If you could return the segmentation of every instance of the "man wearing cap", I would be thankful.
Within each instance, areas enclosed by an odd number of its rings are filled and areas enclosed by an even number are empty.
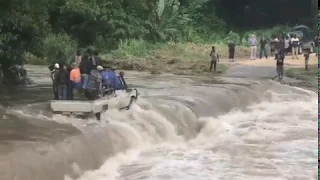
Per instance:
[[[55,81],[55,75],[57,71],[58,71],[60,67],[58,63],[56,63],[54,64],[54,68],[55,69],[51,70],[51,77],[53,85],[52,84],[53,88],[54,98],[56,100],[59,98],[58,95],[57,87]],[[51,67],[52,69],[52,64]],[[50,67],[49,68],[50,70]]]

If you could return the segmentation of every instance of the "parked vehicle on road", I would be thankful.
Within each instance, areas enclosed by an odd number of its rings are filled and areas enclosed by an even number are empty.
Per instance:
[[[300,41],[299,53],[302,53],[302,50],[306,50],[309,49],[311,53],[314,53],[316,51],[315,38],[317,35],[315,32],[308,27],[304,25],[301,25],[294,27],[291,32],[287,33],[290,34],[296,34]]]

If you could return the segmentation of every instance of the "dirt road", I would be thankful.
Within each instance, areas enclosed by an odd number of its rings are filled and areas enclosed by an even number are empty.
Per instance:
[[[235,62],[235,64],[248,65],[253,66],[270,67],[275,67],[275,62],[274,57],[269,57],[268,59],[262,58],[264,59],[248,60],[240,60]],[[290,56],[286,56],[285,61],[285,68],[300,67],[304,67],[304,63],[305,63],[303,55],[299,55],[299,59],[292,59],[292,57]],[[311,54],[310,57],[309,61],[309,65],[318,64],[318,57],[315,56],[315,54]]]

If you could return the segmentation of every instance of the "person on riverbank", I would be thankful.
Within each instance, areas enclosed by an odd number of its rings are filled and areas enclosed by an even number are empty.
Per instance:
[[[55,74],[55,82],[57,86],[57,88],[59,100],[67,100],[67,88],[69,80],[69,76],[67,70],[65,69],[63,64],[61,64],[59,65],[59,69]]]
[[[279,50],[275,56],[276,64],[276,69],[279,80],[282,80],[283,79],[284,69],[284,63],[285,55],[283,50],[281,50],[283,49]]]
[[[236,45],[235,44],[233,41],[230,41],[228,44],[229,59],[229,62],[234,62],[235,50]]]
[[[274,57],[276,53],[275,50],[276,52],[276,44],[278,41],[278,37],[277,39],[274,35],[272,39],[269,43],[270,49],[271,58],[272,57]]]
[[[216,72],[217,62],[219,62],[219,55],[217,54],[214,46],[212,46],[212,49],[210,53],[211,60],[210,67],[209,71],[211,72],[212,70],[212,66],[214,70],[214,72]]]
[[[291,38],[292,52],[292,59],[295,59],[293,58],[299,59],[298,55],[299,51],[299,38],[297,38],[297,35],[293,35],[293,38]]]
[[[266,49],[267,41],[263,36],[260,40],[260,58],[261,60],[263,56],[267,59],[268,59],[267,50]]]
[[[308,66],[310,54],[310,50],[306,50],[304,51],[305,65],[305,70],[307,71],[308,70]]]
[[[251,35],[248,40],[248,43],[250,47],[250,58],[251,60],[255,60],[256,59],[257,45],[258,43],[256,38],[254,34],[251,34]]]

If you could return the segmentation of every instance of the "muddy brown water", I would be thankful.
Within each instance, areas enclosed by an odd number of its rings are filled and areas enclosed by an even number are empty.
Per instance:
[[[140,90],[141,97],[136,105],[129,111],[110,110],[104,114],[101,123],[92,119],[84,120],[51,114],[48,108],[48,102],[52,96],[49,74],[45,67],[29,66],[28,71],[35,85],[2,91],[0,113],[0,180],[93,180],[106,179],[110,180],[159,179],[190,179],[194,180],[223,179],[316,179],[317,149],[316,118],[317,96],[314,92],[274,82],[265,77],[257,77],[255,73],[273,75],[270,70],[264,70],[270,72],[254,72],[247,68],[226,75],[230,77],[204,77],[176,76],[168,74],[155,75],[139,72],[127,72],[127,82]],[[235,77],[235,74],[240,74],[247,77]]]

